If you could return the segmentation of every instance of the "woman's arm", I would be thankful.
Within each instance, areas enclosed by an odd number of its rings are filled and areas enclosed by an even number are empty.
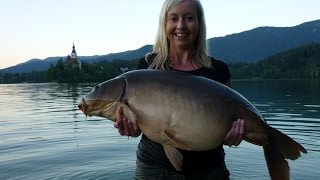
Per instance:
[[[134,129],[133,123],[128,120],[124,115],[123,112],[122,107],[117,108],[117,120],[114,124],[114,127],[118,129],[119,134],[125,136],[137,137],[141,134],[141,130],[139,129]],[[239,120],[233,122],[233,125],[231,129],[226,136],[224,140],[224,144],[230,146],[234,145],[237,146],[240,144],[243,138],[245,129],[245,123],[243,119],[237,119]]]
[[[114,124],[114,127],[117,128],[120,135],[125,136],[137,137],[141,134],[141,130],[139,129],[135,129],[133,123],[130,121],[124,116],[122,107],[118,107],[117,112],[117,120]]]
[[[227,145],[231,147],[233,145],[238,146],[241,142],[243,138],[245,129],[245,123],[243,119],[237,119],[237,121],[234,121],[231,129],[226,136],[224,140],[224,145]]]

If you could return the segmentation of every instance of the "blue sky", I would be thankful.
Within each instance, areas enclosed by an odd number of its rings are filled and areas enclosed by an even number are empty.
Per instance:
[[[72,43],[75,42],[76,49],[79,56],[86,56],[101,55],[129,50],[137,49],[146,44],[153,44],[156,33],[158,24],[158,17],[163,0],[0,0],[0,69],[18,64],[34,58],[44,59],[53,56],[66,56],[71,53]],[[272,26],[281,27],[294,26],[309,21],[320,19],[320,0],[314,0],[226,0],[222,1],[212,0],[201,0],[204,7],[207,24],[207,38],[223,36],[248,30],[261,26]]]

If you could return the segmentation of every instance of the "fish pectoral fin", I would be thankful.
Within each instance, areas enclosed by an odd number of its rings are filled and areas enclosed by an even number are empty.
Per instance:
[[[175,168],[177,171],[181,171],[182,161],[183,163],[183,157],[181,153],[174,147],[169,145],[163,145],[165,153],[167,157],[171,163]]]
[[[176,147],[180,147],[178,148],[185,150],[190,150],[189,146],[184,142],[180,140],[175,137],[175,132],[171,130],[170,132],[170,130],[166,130],[165,132],[164,130],[164,134],[167,140],[170,140],[167,143]]]
[[[129,106],[123,103],[121,103],[121,107],[122,105],[124,115],[133,123],[134,127],[135,130],[139,129],[136,121],[137,117],[136,119],[136,114],[133,112]]]

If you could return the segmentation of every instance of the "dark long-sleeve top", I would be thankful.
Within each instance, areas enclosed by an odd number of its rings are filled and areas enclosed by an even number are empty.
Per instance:
[[[193,151],[179,150],[183,156],[182,173],[189,174],[195,172],[199,172],[214,168],[222,164],[224,161],[225,152],[224,154],[223,143],[215,149],[206,151],[197,152]],[[148,164],[171,169],[174,171],[174,168],[166,156],[162,145],[158,143],[152,141],[143,134],[137,149],[137,160],[145,164]],[[216,81],[223,84],[227,84],[230,80],[230,74],[228,66],[223,62],[210,57],[212,64],[212,68],[201,67],[198,69],[190,71],[183,71],[191,74],[205,77]],[[141,58],[138,63],[137,69],[145,69],[149,68],[150,61],[149,63],[145,58]],[[170,70],[180,71],[172,68]]]

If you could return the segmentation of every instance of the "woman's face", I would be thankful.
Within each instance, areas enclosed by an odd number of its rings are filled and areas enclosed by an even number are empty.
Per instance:
[[[186,0],[179,3],[174,7],[170,10],[168,12],[166,18],[166,31],[167,37],[169,40],[171,49],[172,48],[193,48],[194,46],[195,40],[198,34],[198,21],[196,9],[194,2],[193,2],[189,0]]]

